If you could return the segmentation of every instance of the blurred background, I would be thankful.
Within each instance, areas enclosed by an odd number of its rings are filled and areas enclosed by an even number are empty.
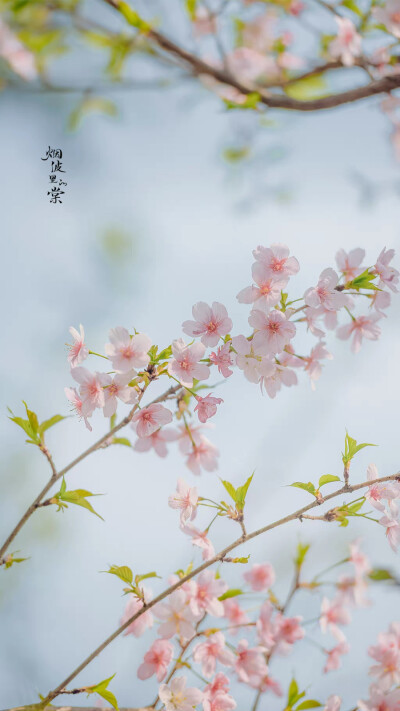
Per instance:
[[[177,90],[114,92],[118,117],[88,116],[75,134],[65,130],[76,96],[10,92],[3,95],[0,119],[2,232],[3,380],[1,441],[2,449],[0,532],[3,539],[49,476],[45,459],[24,443],[23,432],[8,420],[6,405],[21,415],[23,398],[42,420],[56,413],[69,414],[63,386],[72,385],[66,358],[69,326],[83,323],[89,348],[102,352],[110,328],[119,325],[146,331],[160,347],[181,336],[181,326],[196,301],[221,301],[227,306],[236,334],[246,329],[248,309],[236,303],[236,293],[250,282],[251,252],[258,244],[285,242],[300,261],[301,271],[290,284],[294,299],[316,280],[322,268],[333,265],[336,249],[366,248],[366,264],[373,264],[383,246],[396,247],[399,235],[399,174],[388,139],[388,128],[374,101],[314,116],[276,116],[277,125],[260,130],[248,161],[229,164],[230,151],[253,135],[253,117],[228,115],[217,100],[201,90],[185,86]],[[196,481],[173,446],[167,460],[116,446],[92,455],[68,475],[68,486],[106,493],[95,504],[105,523],[78,507],[57,514],[53,507],[39,511],[28,523],[13,547],[31,559],[0,574],[0,707],[29,704],[55,686],[116,627],[125,605],[118,579],[98,573],[112,564],[127,564],[136,572],[155,570],[163,577],[201,556],[179,530],[177,514],[166,505],[180,475],[198,487],[202,496],[221,497],[218,475],[205,473]],[[341,474],[341,453],[346,428],[355,439],[380,445],[360,452],[353,466],[352,479],[361,481],[371,460],[383,476],[398,469],[399,329],[400,303],[394,297],[378,343],[367,342],[355,357],[347,342],[327,339],[335,360],[328,362],[314,393],[305,377],[297,388],[283,390],[273,402],[236,372],[217,393],[225,399],[210,436],[221,452],[218,474],[238,485],[256,470],[248,498],[247,527],[253,529],[305,504],[308,494],[285,486],[295,480],[315,480],[323,473]],[[323,657],[311,644],[301,643],[291,659],[272,662],[271,671],[286,688],[294,669],[299,685],[320,701],[339,690],[347,709],[368,692],[368,647],[398,614],[398,588],[375,585],[370,591],[373,607],[356,611],[348,634],[352,649],[340,671],[322,675]],[[284,597],[291,582],[293,553],[299,540],[312,543],[305,572],[310,575],[346,556],[348,542],[361,536],[374,565],[398,571],[399,565],[380,528],[371,522],[353,519],[347,530],[311,521],[289,525],[242,548],[253,562],[271,561],[277,571],[277,594]],[[137,681],[136,670],[155,635],[153,630],[139,639],[119,637],[76,681],[91,685],[117,671],[112,687],[121,706],[138,706],[154,699],[155,684]],[[73,417],[50,430],[46,441],[59,468],[103,434],[106,422],[95,417],[92,435]],[[66,186],[62,206],[48,202],[48,164],[41,160],[49,146],[62,148]],[[307,620],[318,616],[321,595],[301,593],[290,609]],[[217,549],[238,534],[233,523],[221,519],[211,531]],[[254,694],[241,687],[233,692],[242,707],[251,703]],[[266,695],[259,709],[280,709],[283,702]],[[222,570],[228,581],[234,582],[243,570],[233,566]],[[319,631],[310,624],[309,635],[320,641]],[[154,581],[153,591],[162,589],[164,581]]]

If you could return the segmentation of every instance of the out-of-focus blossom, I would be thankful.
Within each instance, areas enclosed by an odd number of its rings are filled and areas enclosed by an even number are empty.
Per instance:
[[[356,58],[361,55],[361,36],[357,31],[355,26],[349,19],[336,16],[335,19],[338,26],[338,33],[336,37],[329,45],[329,50],[331,57],[340,59],[341,62],[346,66],[350,66],[354,64]]]

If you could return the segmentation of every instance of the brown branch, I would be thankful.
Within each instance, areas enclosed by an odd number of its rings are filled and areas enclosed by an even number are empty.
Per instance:
[[[83,670],[136,620],[145,613],[182,586],[186,582],[194,578],[203,571],[218,562],[222,562],[226,555],[239,546],[267,532],[294,520],[300,519],[305,513],[338,496],[372,486],[373,485],[389,481],[400,480],[400,471],[395,474],[349,486],[344,486],[319,500],[314,500],[309,504],[290,514],[250,533],[241,537],[230,544],[212,558],[191,571],[146,604],[108,637],[61,682],[54,690],[49,692],[44,702],[49,703],[61,694],[71,681],[77,677]]]
[[[138,401],[126,416],[115,427],[110,430],[92,445],[61,470],[57,472],[52,461],[50,454],[42,449],[50,462],[52,469],[52,476],[45,486],[25,512],[0,549],[0,565],[8,548],[33,513],[40,507],[43,500],[48,492],[54,484],[73,468],[91,454],[101,448],[112,437],[119,431],[130,423],[141,400],[148,386],[145,386],[142,390]],[[149,403],[152,404],[165,401],[181,387],[179,384],[171,387],[164,393]]]
[[[400,87],[400,75],[387,76],[364,85],[353,89],[308,101],[300,100],[276,93],[260,93],[260,103],[268,107],[293,111],[309,112],[328,109],[355,102],[366,98],[384,93],[388,93],[395,89]],[[172,55],[189,68],[191,73],[196,76],[209,76],[219,82],[230,86],[236,89],[242,94],[247,95],[257,91],[257,85],[248,86],[244,84],[225,69],[216,68],[205,62],[197,56],[189,52],[171,40],[162,33],[154,29],[149,29],[146,33],[147,37],[168,54]],[[120,0],[104,0],[109,5],[121,13]]]

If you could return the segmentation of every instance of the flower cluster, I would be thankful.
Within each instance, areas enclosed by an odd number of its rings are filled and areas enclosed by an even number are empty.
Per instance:
[[[91,430],[90,419],[96,410],[101,409],[105,417],[114,418],[119,401],[131,408],[130,421],[137,438],[133,445],[134,451],[143,452],[153,449],[161,457],[167,456],[168,443],[175,441],[186,460],[186,465],[196,475],[202,470],[213,471],[218,467],[218,451],[205,434],[208,420],[215,416],[223,399],[210,394],[200,395],[201,390],[209,387],[207,383],[213,368],[225,379],[231,377],[235,369],[241,371],[249,382],[257,384],[272,398],[285,386],[294,386],[298,381],[297,373],[303,370],[309,377],[313,388],[322,371],[322,362],[333,357],[325,345],[326,330],[335,330],[340,339],[352,338],[353,350],[358,351],[364,338],[376,341],[380,334],[379,322],[390,303],[390,292],[398,292],[399,272],[390,265],[395,251],[383,249],[373,267],[362,265],[366,253],[360,247],[347,253],[341,249],[336,256],[338,272],[331,268],[324,269],[315,285],[306,289],[303,297],[291,299],[288,290],[289,280],[299,272],[299,263],[286,246],[274,244],[270,247],[259,246],[253,251],[252,283],[237,294],[238,301],[251,307],[248,319],[251,333],[232,335],[233,324],[224,305],[218,302],[199,302],[192,307],[192,320],[183,321],[182,330],[192,340],[188,343],[180,337],[160,352],[145,333],[130,332],[121,326],[112,329],[102,357],[109,362],[108,372],[91,372],[81,364],[93,353],[86,345],[83,327],[69,329],[73,338],[68,355],[71,372],[80,389],[67,387],[65,391],[75,411]],[[162,403],[167,396],[142,407],[142,398],[150,382],[162,378],[174,383],[176,395],[176,409],[172,411]],[[296,332],[301,325],[318,341],[307,353],[298,353],[295,344]],[[361,305],[367,307],[361,315],[354,311],[360,304],[360,294],[365,297]],[[338,315],[342,313],[348,322],[338,326]],[[187,527],[189,535],[198,535],[191,528]],[[176,428],[167,427],[175,419]]]
[[[376,663],[372,665],[369,673],[375,679],[369,689],[369,698],[366,700],[358,700],[358,706],[361,711],[379,711],[383,709],[386,711],[396,711],[400,705],[400,622],[393,622],[386,633],[381,633],[378,638],[378,644],[369,648],[369,654]]]

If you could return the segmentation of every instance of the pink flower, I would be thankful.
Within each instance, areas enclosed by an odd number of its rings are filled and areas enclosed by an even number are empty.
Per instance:
[[[253,309],[248,320],[250,325],[256,330],[253,340],[253,345],[255,349],[263,349],[264,354],[275,354],[281,352],[289,342],[296,334],[296,326],[288,320],[284,314],[276,310],[266,313],[258,309]]]
[[[398,291],[397,285],[399,281],[399,271],[389,265],[395,254],[394,249],[387,250],[384,248],[379,255],[373,271],[380,277],[380,285],[385,284],[394,292]]]
[[[158,682],[161,682],[165,677],[167,673],[168,667],[173,657],[173,646],[168,640],[156,639],[144,657],[144,661],[139,667],[137,673],[138,678],[142,680],[148,679],[155,674]]]
[[[262,75],[276,74],[276,64],[274,58],[270,55],[268,56],[251,48],[242,46],[235,49],[226,57],[228,67],[230,72],[240,78],[240,80],[247,82],[252,82]]]
[[[276,645],[274,649],[277,653],[284,655],[288,653],[295,642],[305,637],[305,630],[301,626],[302,616],[291,617],[285,617],[280,613],[278,613],[275,618],[273,626],[273,632]]]
[[[268,675],[262,679],[262,681],[260,685],[260,689],[264,692],[266,691],[270,691],[278,697],[283,696],[283,691],[281,686],[279,682],[275,679]]]
[[[193,20],[194,32],[195,36],[198,37],[215,33],[217,29],[216,17],[209,12],[207,8],[203,6],[196,7],[195,15]]]
[[[217,366],[219,372],[222,376],[226,378],[233,374],[233,370],[230,370],[229,366],[233,365],[233,358],[230,352],[230,343],[228,342],[222,346],[218,348],[217,352],[212,352],[209,357],[212,363]]]
[[[321,607],[320,624],[321,630],[325,633],[329,629],[335,637],[342,634],[338,628],[338,625],[347,625],[351,620],[350,614],[343,604],[340,600],[335,600],[329,601],[327,597],[323,597]]]
[[[381,7],[373,7],[372,13],[376,22],[385,26],[389,33],[400,39],[400,0],[386,0],[385,4]]]
[[[132,634],[136,637],[142,636],[146,630],[151,628],[154,622],[152,612],[150,611],[146,611],[126,628],[124,635]],[[123,616],[120,622],[121,625],[125,624],[128,620],[143,608],[143,601],[134,595],[130,593],[128,600]],[[144,595],[145,602],[149,602],[151,599],[151,592],[145,588],[141,588]]]
[[[190,487],[183,479],[179,478],[177,484],[176,493],[170,496],[168,500],[168,504],[172,508],[180,510],[180,520],[183,525],[188,520],[192,520],[196,517],[198,500],[197,489],[194,487]]]
[[[223,601],[224,611],[224,615],[228,620],[230,624],[229,632],[233,635],[237,634],[240,625],[246,624],[249,620],[248,616],[236,601],[236,600],[229,598]]]
[[[349,19],[335,16],[338,27],[338,33],[336,38],[329,44],[329,49],[331,57],[340,59],[345,66],[350,66],[354,64],[354,58],[361,55],[361,37],[358,33],[354,25]]]
[[[236,707],[236,701],[228,694],[229,688],[229,680],[223,673],[219,672],[215,677],[212,683],[206,686],[204,690],[203,705],[204,711],[233,711]]]
[[[331,695],[328,699],[325,706],[324,707],[323,711],[338,711],[340,710],[341,702],[341,698],[337,695]]]
[[[208,306],[205,302],[199,302],[192,307],[192,314],[195,321],[185,321],[182,325],[184,333],[193,337],[200,337],[203,344],[208,347],[216,346],[220,338],[229,333],[232,328],[232,322],[228,315],[226,308],[221,304],[217,302],[213,302],[212,307]]]
[[[109,374],[105,375],[103,381],[105,386],[104,389],[104,401],[105,401],[103,409],[104,416],[111,417],[117,411],[117,398],[127,404],[135,404],[138,400],[138,393],[134,387],[129,387],[128,383],[132,380],[133,375],[132,372],[121,374],[116,374],[113,379]]]
[[[193,653],[193,658],[195,662],[202,665],[202,674],[208,679],[215,673],[217,661],[228,666],[234,666],[236,659],[234,654],[225,645],[225,638],[222,632],[216,632],[208,637],[205,642],[197,644],[194,648]]]
[[[320,341],[311,351],[310,356],[305,358],[305,365],[304,369],[309,375],[311,382],[312,389],[315,389],[315,382],[320,376],[322,372],[322,368],[320,360],[325,359],[332,359],[333,357],[331,353],[327,351],[326,347],[324,342]]]
[[[275,573],[272,565],[268,563],[262,564],[254,564],[251,569],[246,571],[243,576],[246,581],[251,587],[252,591],[266,591],[275,583]]]
[[[105,353],[111,361],[114,369],[121,374],[136,368],[142,369],[147,366],[150,360],[148,352],[152,344],[150,338],[144,334],[137,334],[131,337],[126,328],[119,327],[110,330],[109,336],[110,342],[105,345]]]
[[[232,345],[237,354],[236,357],[236,366],[243,371],[246,379],[253,383],[259,383],[261,376],[261,369],[265,375],[273,373],[275,368],[271,359],[263,359],[261,353],[264,349],[260,347],[254,347],[254,339],[250,343],[243,334],[232,338]]]
[[[286,245],[274,244],[269,248],[259,246],[252,252],[255,259],[266,267],[268,275],[279,281],[284,279],[287,283],[288,279],[299,271],[300,267],[298,261],[295,257],[289,257],[289,249]]]
[[[153,448],[157,455],[162,458],[166,457],[168,453],[166,442],[176,441],[178,439],[178,435],[177,431],[170,428],[161,428],[163,429],[158,429],[150,435],[146,437],[138,438],[134,444],[133,449],[138,452],[146,452]]]
[[[194,707],[201,703],[203,696],[202,692],[198,689],[193,687],[186,688],[186,677],[176,677],[171,680],[170,685],[164,684],[160,685],[159,694],[160,699],[164,705],[166,711],[193,711]]]
[[[346,640],[343,634],[341,640],[337,645],[330,650],[326,651],[327,656],[327,660],[323,670],[326,674],[330,671],[335,671],[341,667],[341,656],[348,653],[350,650],[350,648],[346,641]]]
[[[195,395],[197,404],[193,411],[197,412],[199,421],[204,424],[207,420],[216,414],[217,410],[217,406],[223,402],[223,399],[214,397],[209,393],[205,398]]]
[[[222,617],[224,613],[223,603],[218,598],[228,590],[228,585],[221,579],[215,578],[215,573],[211,570],[205,570],[197,577],[197,588],[193,596],[190,601],[190,605],[194,615],[198,616],[205,612],[215,617]]]
[[[337,585],[337,600],[344,605],[352,605],[356,607],[364,607],[370,605],[370,601],[366,598],[366,593],[368,586],[363,577],[340,576]]]
[[[203,358],[205,351],[205,346],[201,343],[195,343],[188,347],[182,339],[172,341],[172,351],[173,357],[168,366],[168,372],[179,380],[183,385],[191,388],[193,385],[193,378],[200,380],[204,380],[209,377],[210,371],[207,365],[198,362]]]
[[[173,419],[172,414],[170,411],[159,403],[154,403],[136,412],[132,419],[132,425],[136,430],[137,435],[141,438],[149,436],[162,426],[170,423]],[[134,423],[137,423],[135,427]]]
[[[381,333],[381,329],[375,323],[381,318],[380,314],[374,314],[368,317],[362,316],[357,318],[353,318],[349,324],[339,327],[336,333],[337,337],[343,340],[347,339],[351,336],[353,336],[352,345],[352,349],[355,354],[360,351],[363,337],[364,337],[370,340],[377,340]]]
[[[391,501],[400,497],[399,485],[393,484],[390,482],[380,484],[375,484],[369,487],[368,491],[366,492],[365,497],[373,507],[380,511],[384,511],[385,507],[381,500],[386,500]],[[367,472],[367,480],[372,481],[380,477],[379,476],[376,465],[371,463],[368,467]]]
[[[268,668],[263,654],[264,650],[262,647],[257,647],[249,648],[249,644],[248,640],[244,639],[239,642],[237,649],[237,654],[238,656],[235,667],[239,680],[255,688],[258,688],[262,680],[268,673]]]
[[[264,648],[269,652],[275,644],[275,639],[274,635],[273,622],[272,620],[274,609],[271,602],[268,600],[262,604],[260,611],[259,618],[257,619],[256,626],[258,637]]]
[[[267,307],[274,306],[279,303],[281,296],[281,292],[287,284],[287,278],[277,281],[275,276],[271,276],[270,271],[267,266],[260,262],[255,262],[252,267],[253,280],[257,286],[249,286],[239,292],[237,296],[238,303],[244,303],[248,304],[256,302],[258,306],[262,306]]]
[[[261,390],[264,386],[266,392],[270,398],[274,399],[276,395],[280,390],[282,385],[289,387],[297,384],[298,381],[296,373],[288,367],[283,367],[280,365],[273,365],[272,372],[265,375],[261,378]]]
[[[72,367],[76,367],[87,358],[89,352],[84,341],[84,330],[82,324],[80,324],[79,333],[75,328],[71,326],[69,330],[74,339],[74,343],[68,346],[69,350],[68,361]]]
[[[337,273],[332,268],[326,268],[320,275],[317,286],[307,289],[304,294],[304,300],[306,305],[313,308],[316,308],[321,305],[327,310],[335,311],[338,310],[344,306],[346,302],[346,295],[343,294],[335,289],[339,280]]]
[[[87,417],[82,413],[82,401],[79,396],[77,390],[74,388],[69,388],[67,387],[63,389],[68,400],[72,403],[72,408],[74,412],[78,415],[79,419],[83,419],[87,428],[90,432],[92,429]]]
[[[377,677],[380,687],[388,689],[394,684],[398,685],[400,682],[400,642],[398,632],[398,623],[392,623],[387,633],[378,635],[378,644],[369,648],[367,653],[378,663],[370,668],[370,675]]]
[[[71,375],[80,385],[79,391],[82,402],[81,408],[82,416],[87,417],[93,414],[95,408],[104,408],[105,400],[103,386],[107,384],[107,375],[96,372],[94,375],[84,367],[80,366],[71,369]]]
[[[347,253],[343,248],[339,250],[336,255],[336,261],[338,268],[347,281],[351,281],[363,271],[360,266],[365,256],[365,250],[360,248],[356,248]]]
[[[357,577],[367,574],[371,571],[371,566],[369,561],[367,557],[360,549],[360,544],[359,540],[355,540],[349,544],[350,552],[349,560],[355,567],[355,572]]]
[[[383,291],[374,291],[371,297],[371,301],[370,306],[376,310],[382,317],[387,315],[381,310],[388,308],[391,303],[391,296],[389,292]]]
[[[369,690],[370,698],[366,701],[359,700],[357,703],[357,707],[362,711],[398,711],[400,707],[400,689],[397,688],[391,691],[388,691],[378,685],[371,685]]]
[[[26,81],[32,81],[37,78],[38,74],[34,54],[25,47],[1,18],[0,21],[0,56],[7,61],[13,71]]]
[[[386,527],[386,534],[389,544],[396,553],[398,547],[400,543],[400,524],[397,518],[398,513],[396,508],[392,507],[392,509],[387,510],[385,514],[379,521],[380,524]]]
[[[195,635],[195,630],[193,623],[196,618],[191,608],[188,603],[188,599],[186,594],[182,589],[178,589],[168,596],[166,600],[157,604],[154,611],[157,618],[163,621],[158,630],[160,637],[164,639],[169,639],[176,635],[185,640],[189,640]]]
[[[205,437],[201,436],[199,441],[196,445],[188,455],[186,460],[186,464],[193,474],[200,475],[202,468],[208,471],[214,471],[218,466],[217,458],[219,455],[218,449]]]

